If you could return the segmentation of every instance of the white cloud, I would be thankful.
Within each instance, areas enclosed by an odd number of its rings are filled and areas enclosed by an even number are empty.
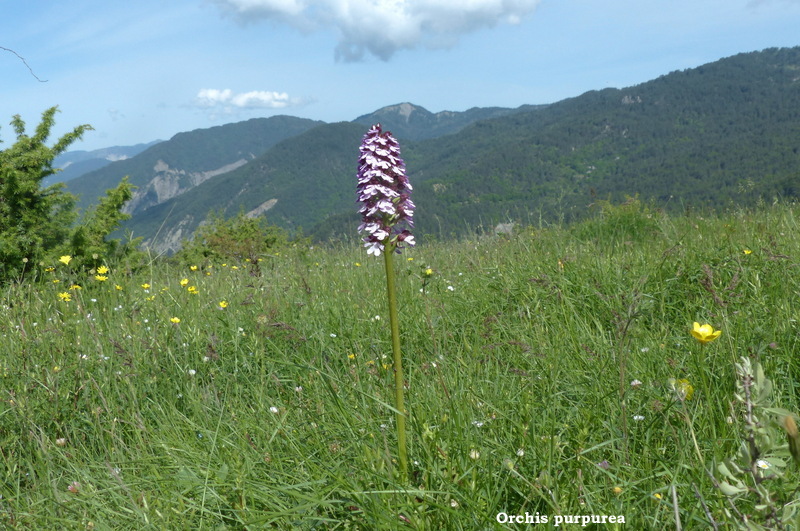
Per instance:
[[[540,0],[324,0],[313,2],[302,0],[215,0],[222,10],[248,22],[258,18],[270,19],[288,23],[305,30],[333,26],[339,30],[339,42],[336,48],[336,56],[347,61],[360,60],[368,53],[387,61],[398,50],[415,48],[421,45],[432,47],[444,47],[454,45],[461,35],[483,28],[492,27],[500,23],[516,24],[534,11]]]
[[[287,93],[283,93],[264,91],[252,91],[235,95],[232,99],[232,103],[237,107],[246,108],[283,108],[288,106],[292,103]]]
[[[197,95],[196,100],[198,105],[202,107],[213,107],[220,104],[223,104],[231,99],[232,93],[230,89],[221,90],[215,89],[201,89]]]
[[[252,15],[273,16],[298,16],[306,7],[302,1],[290,0],[235,0],[231,1],[223,0],[218,0],[218,3],[233,10],[237,15],[248,16]]]
[[[195,100],[196,105],[203,108],[220,108],[227,111],[238,109],[260,109],[267,108],[271,109],[282,108],[300,104],[299,100],[291,98],[284,92],[262,91],[253,91],[241,93],[235,93],[230,89],[201,89],[198,93]]]

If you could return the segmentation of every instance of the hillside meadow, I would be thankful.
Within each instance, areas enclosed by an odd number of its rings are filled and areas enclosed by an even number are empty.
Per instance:
[[[710,215],[667,215],[634,201],[606,206],[585,222],[568,226],[517,227],[513,235],[472,236],[449,242],[428,241],[395,257],[409,427],[409,482],[397,480],[390,340],[382,263],[355,244],[284,248],[257,261],[185,264],[154,259],[136,270],[121,266],[86,274],[57,261],[40,281],[2,287],[0,330],[0,526],[15,529],[495,529],[559,526],[568,529],[701,529],[744,525],[745,519],[773,529],[796,527],[798,469],[788,452],[786,411],[799,412],[800,361],[797,356],[800,241],[797,207],[788,203]],[[741,383],[742,357],[764,367],[753,388]],[[690,334],[695,321],[722,333],[704,345]],[[743,441],[750,459],[741,472],[728,460],[727,475],[717,466],[741,452]]]

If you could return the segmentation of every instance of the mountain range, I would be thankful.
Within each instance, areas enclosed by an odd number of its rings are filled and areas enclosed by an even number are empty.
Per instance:
[[[47,186],[59,182],[66,182],[117,161],[125,160],[138,154],[151,146],[160,142],[160,139],[152,142],[130,146],[116,146],[88,151],[82,150],[70,151],[57,156],[53,163],[53,167],[60,169],[57,173],[44,179],[43,185]]]
[[[394,104],[349,122],[327,123],[286,116],[258,119],[184,133],[151,146],[136,155],[68,181],[67,189],[80,195],[84,208],[94,202],[100,191],[115,186],[125,174],[139,188],[126,210],[133,215],[124,227],[159,251],[174,251],[212,211],[229,216],[241,211],[251,215],[266,215],[268,222],[324,239],[353,233],[357,224],[354,175],[360,140],[367,128],[378,121],[398,137],[414,189],[418,234],[445,237],[504,221],[579,219],[596,199],[622,200],[634,194],[665,208],[713,208],[800,195],[800,51],[799,47],[744,53],[692,69],[673,72],[632,87],[594,91],[547,105],[528,105],[517,108],[476,108],[461,112],[432,113],[411,103]]]

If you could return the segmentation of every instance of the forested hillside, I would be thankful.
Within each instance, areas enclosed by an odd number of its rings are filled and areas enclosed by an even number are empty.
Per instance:
[[[132,219],[127,226],[137,236],[145,236],[145,242],[163,250],[178,250],[182,239],[187,238],[212,211],[232,216],[240,212],[266,214],[269,221],[291,229],[311,227],[331,213],[354,206],[353,177],[353,149],[357,149],[364,127],[349,121],[317,127],[302,134],[279,143],[262,156],[246,165],[198,185],[184,194],[153,207]]]
[[[277,142],[304,131],[321,123],[316,121],[287,116],[268,117],[176,134],[168,141],[159,143],[130,159],[117,162],[68,182],[68,190],[80,197],[79,206],[85,208],[95,203],[103,190],[113,187],[125,176],[129,176],[129,181],[138,188],[127,210],[132,213],[139,212],[170,197],[176,196],[199,183],[238,165],[242,165],[263,153]]]
[[[507,220],[579,219],[597,199],[621,200],[631,194],[666,208],[719,208],[734,202],[746,205],[778,196],[795,197],[800,191],[800,47],[742,54],[693,69],[674,72],[634,87],[596,91],[548,105],[473,123],[455,134],[402,144],[417,204],[417,233],[446,236]],[[133,217],[128,226],[155,245],[168,238],[171,246],[188,236],[213,208],[229,216],[241,211],[265,214],[270,222],[289,228],[299,227],[321,239],[355,232],[354,178],[358,144],[366,126],[359,123],[325,124],[279,143],[258,158],[236,170],[203,183],[181,197]],[[152,238],[160,227],[160,242]]]
[[[475,124],[458,135],[413,145],[408,162],[424,206],[419,208],[420,224],[430,230],[441,221],[448,230],[458,230],[458,225],[533,214],[579,216],[595,198],[623,199],[625,195],[638,195],[666,207],[723,207],[732,202],[748,204],[777,195],[795,197],[800,191],[800,47],[743,54],[690,70],[674,72],[638,86],[590,92],[540,110]]]

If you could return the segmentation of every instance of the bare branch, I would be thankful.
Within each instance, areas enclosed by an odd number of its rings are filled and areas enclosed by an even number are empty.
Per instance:
[[[0,49],[11,53],[18,57],[28,69],[33,77],[40,82],[47,82],[47,80],[42,80],[34,73],[32,69],[28,64],[26,60],[15,51],[6,47],[0,46]]]

